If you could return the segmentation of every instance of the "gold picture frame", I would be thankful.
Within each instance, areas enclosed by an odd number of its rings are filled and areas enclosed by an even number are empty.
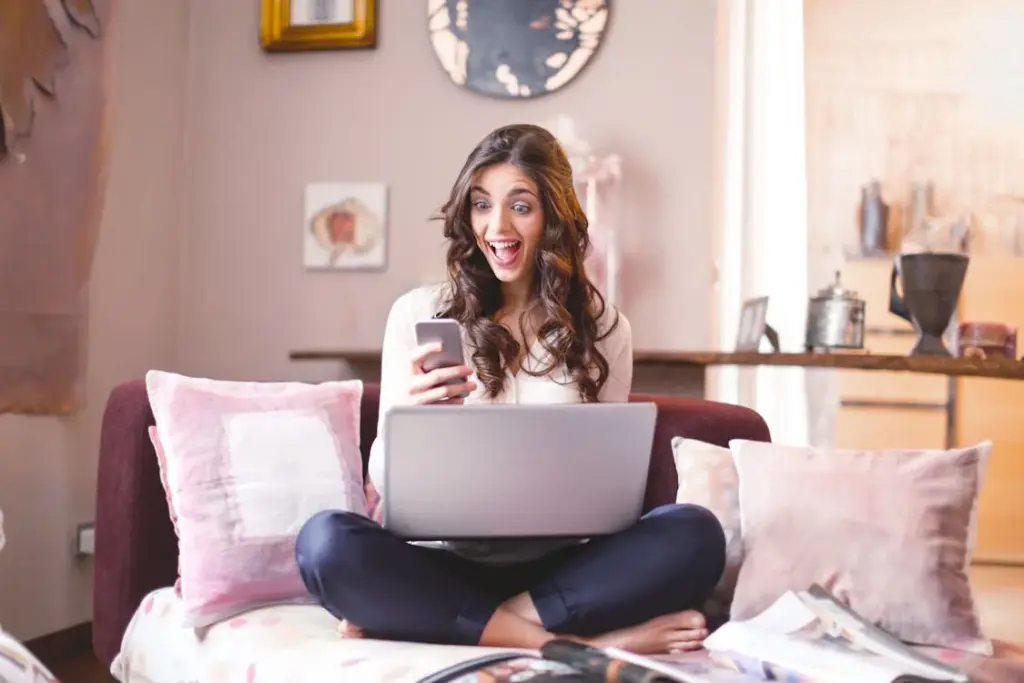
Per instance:
[[[260,42],[263,49],[268,52],[291,52],[315,50],[372,49],[376,47],[376,28],[377,0],[261,0]]]

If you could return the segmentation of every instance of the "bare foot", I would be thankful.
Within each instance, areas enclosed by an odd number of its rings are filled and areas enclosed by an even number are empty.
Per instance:
[[[365,637],[364,629],[351,623],[346,620],[342,620],[338,626],[338,632],[341,637],[357,639]]]
[[[533,602],[531,595],[527,592],[514,596],[501,605],[501,608],[535,624],[541,624],[541,619]]]
[[[660,616],[638,625],[611,632],[589,640],[589,644],[595,647],[613,647],[639,654],[661,654],[700,649],[708,634],[705,619],[701,613],[691,610]]]
[[[556,636],[546,631],[540,624],[518,615],[500,606],[494,613],[485,626],[478,644],[487,647],[537,649]]]

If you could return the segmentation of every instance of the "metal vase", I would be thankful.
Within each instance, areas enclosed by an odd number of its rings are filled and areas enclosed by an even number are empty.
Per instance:
[[[952,356],[942,338],[954,315],[963,286],[969,261],[968,256],[951,253],[914,253],[901,255],[896,258],[891,274],[890,293],[890,312],[910,322],[919,335],[910,355],[929,355]],[[899,280],[902,296],[897,292],[897,280]]]

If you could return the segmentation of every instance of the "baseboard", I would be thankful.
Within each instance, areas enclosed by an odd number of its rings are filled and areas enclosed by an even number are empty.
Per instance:
[[[91,651],[92,645],[91,622],[84,622],[56,632],[35,638],[25,642],[25,646],[45,665],[49,668],[56,667],[69,660]]]

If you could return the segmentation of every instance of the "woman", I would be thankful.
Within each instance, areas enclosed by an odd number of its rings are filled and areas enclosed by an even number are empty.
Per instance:
[[[632,340],[627,319],[606,305],[583,271],[588,244],[587,222],[574,191],[570,164],[555,138],[540,126],[518,125],[494,130],[470,154],[443,209],[448,278],[444,285],[417,289],[398,298],[390,312],[384,337],[380,402],[381,418],[393,404],[461,403],[466,402],[525,403],[628,401],[632,376]],[[305,584],[316,599],[344,623],[346,634],[439,643],[536,648],[554,637],[572,637],[596,646],[614,646],[646,654],[699,648],[707,632],[699,607],[718,581],[726,561],[723,528],[709,511],[692,505],[667,505],[652,511],[623,533],[582,543],[508,541],[484,545],[468,543],[413,544],[402,541],[363,516],[344,512],[320,512],[305,525],[297,539],[297,559]],[[462,324],[471,365],[423,372],[423,361],[440,347],[416,345],[414,323],[436,316],[454,318]],[[378,487],[383,480],[383,450],[380,431],[371,451],[371,475]]]

